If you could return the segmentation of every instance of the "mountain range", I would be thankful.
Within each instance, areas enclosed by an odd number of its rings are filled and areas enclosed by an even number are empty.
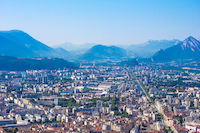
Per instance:
[[[174,45],[175,45],[181,41],[178,40],[151,40],[144,43],[140,44],[125,45],[122,45],[116,46],[125,49],[127,52],[127,56],[132,57],[140,57],[145,58],[150,57],[154,54],[159,50],[161,49],[165,49]],[[77,57],[85,53],[91,48],[96,45],[99,45],[94,43],[76,44],[68,43],[64,43],[62,44],[53,46],[56,47],[54,48],[61,47],[70,52],[73,56],[76,55]],[[106,46],[105,44],[104,46]]]
[[[198,59],[200,56],[200,43],[198,40],[191,36],[184,40],[185,41],[173,40],[149,41],[143,44],[139,45],[132,45],[125,48],[114,46],[107,46],[99,44],[98,45],[94,44],[89,44],[83,47],[80,44],[78,47],[79,51],[78,54],[74,52],[69,52],[65,49],[60,47],[54,48],[50,47],[39,41],[35,39],[26,33],[22,31],[18,30],[11,30],[9,31],[0,31],[0,56],[8,56],[28,58],[55,58],[72,59],[76,61],[116,61],[116,60],[120,61],[134,57],[146,57],[150,58],[154,61],[166,61],[177,60],[194,59]],[[75,46],[70,46],[74,48]],[[69,43],[68,47],[70,47]]]
[[[191,36],[187,38],[182,42],[180,42],[176,45],[170,47],[164,50],[161,50],[154,54],[152,58],[154,60],[152,61],[157,61],[161,62],[165,61],[180,60],[195,59],[199,59],[200,57],[200,42],[196,39],[193,37]]]
[[[23,57],[29,57],[33,58],[42,57],[57,57],[66,58],[69,56],[69,52],[63,49],[54,49],[50,47],[31,37],[31,36],[24,32],[19,30],[11,30],[9,31],[0,31],[0,55],[6,56]]]
[[[127,50],[129,54],[130,55],[138,57],[147,58],[152,56],[158,51],[161,49],[165,49],[175,45],[179,43],[180,42],[182,41],[176,40],[151,40],[141,44],[131,45],[127,47]]]

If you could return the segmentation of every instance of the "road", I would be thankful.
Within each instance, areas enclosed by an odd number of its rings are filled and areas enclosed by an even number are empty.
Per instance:
[[[154,103],[149,94],[148,93],[147,89],[145,88],[143,84],[142,84],[134,73],[133,71],[132,73],[133,77],[135,78],[137,83],[138,83],[146,97],[147,97],[148,101],[153,104]]]
[[[153,101],[148,93],[147,89],[145,88],[143,84],[142,84],[134,73],[133,71],[132,73],[133,77],[134,77],[141,88],[146,97],[151,104],[153,108],[155,108],[158,112],[164,116],[165,115],[164,112],[160,111],[157,106],[156,107],[154,102],[155,101]],[[176,133],[178,133],[176,129],[174,128],[175,127],[168,124],[166,124],[166,121],[168,120],[164,120],[164,125],[169,127]]]

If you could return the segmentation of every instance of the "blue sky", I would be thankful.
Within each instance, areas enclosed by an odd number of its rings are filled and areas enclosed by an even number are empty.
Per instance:
[[[35,38],[48,45],[54,45],[66,42],[77,43],[98,43],[110,45],[127,44],[132,44],[141,43],[149,40],[178,39],[182,40],[191,35],[197,38],[200,38],[200,0],[0,0],[0,30],[4,30],[19,29],[24,31],[31,35]]]

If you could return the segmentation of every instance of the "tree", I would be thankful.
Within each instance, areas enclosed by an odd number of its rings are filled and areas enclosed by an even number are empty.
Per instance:
[[[181,116],[177,116],[177,119],[180,123],[182,127],[183,121],[183,117]]]
[[[112,98],[111,102],[112,102],[111,110],[114,111],[118,111],[118,106],[117,108],[118,101],[118,99],[115,94]]]

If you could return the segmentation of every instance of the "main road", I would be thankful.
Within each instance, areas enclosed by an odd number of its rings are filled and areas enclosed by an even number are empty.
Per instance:
[[[144,86],[139,80],[135,74],[134,73],[133,71],[132,74],[134,78],[135,80],[136,78],[136,81],[139,85],[145,95],[150,103],[153,104],[154,103],[149,94],[148,91]]]
[[[148,92],[148,91],[140,81],[134,73],[132,70],[132,75],[133,77],[139,85],[141,88],[146,97],[151,104],[154,109],[155,107],[157,111],[164,116],[165,116],[164,112],[158,109],[158,106],[155,106],[155,104],[153,100],[151,98]],[[169,124],[167,124],[167,119],[164,119],[164,125],[170,127],[175,133],[179,133],[178,132],[175,128],[175,127]]]

